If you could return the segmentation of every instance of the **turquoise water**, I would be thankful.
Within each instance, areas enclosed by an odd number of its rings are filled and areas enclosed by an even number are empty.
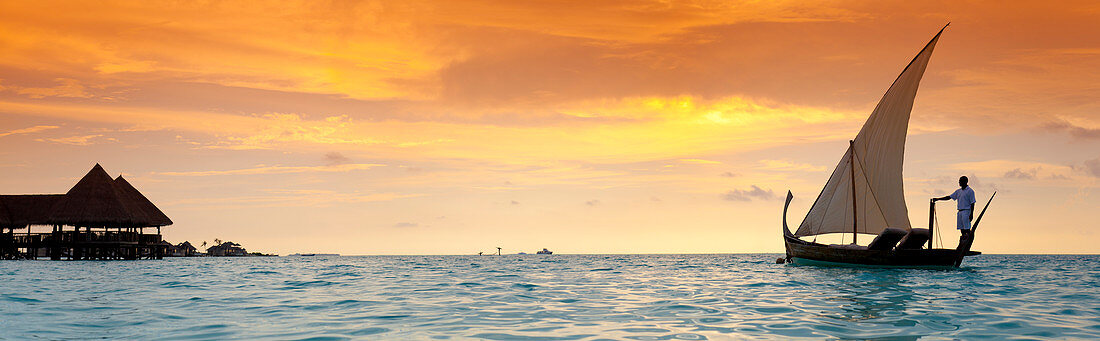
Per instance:
[[[931,339],[1099,339],[1100,331],[1100,256],[971,256],[960,270],[915,270],[824,268],[773,264],[777,254],[734,255],[371,256],[357,257],[181,258],[152,261],[0,261],[0,339],[314,339],[663,340],[841,338],[906,340],[924,337]]]

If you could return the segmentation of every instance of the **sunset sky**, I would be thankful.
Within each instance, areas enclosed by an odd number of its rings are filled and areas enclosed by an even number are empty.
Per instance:
[[[253,251],[359,254],[475,254],[480,251],[531,252],[545,247],[560,253],[688,253],[781,252],[781,200],[789,188],[795,196],[789,220],[797,227],[852,138],[898,73],[943,25],[950,22],[931,59],[913,110],[906,153],[905,189],[913,226],[927,226],[928,197],[950,194],[959,175],[969,175],[981,203],[998,190],[973,248],[990,253],[1098,253],[1100,234],[1100,5],[1095,2],[920,2],[838,1],[809,5],[804,1],[410,1],[108,2],[4,1],[0,10],[0,194],[64,193],[98,161],[113,177],[122,174],[176,222],[163,231],[169,242],[232,240]],[[952,203],[939,203],[945,246],[956,245]]]

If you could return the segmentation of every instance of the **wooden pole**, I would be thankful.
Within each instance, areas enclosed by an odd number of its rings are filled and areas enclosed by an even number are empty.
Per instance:
[[[853,244],[857,244],[857,237],[858,233],[857,224],[857,220],[858,212],[857,214],[856,195],[855,177],[854,170],[855,166],[854,157],[855,152],[854,145],[854,140],[850,140],[850,172],[852,189],[853,207]]]
[[[935,206],[935,199],[930,199],[929,224],[928,222],[929,236],[928,248],[933,249],[934,234]]]

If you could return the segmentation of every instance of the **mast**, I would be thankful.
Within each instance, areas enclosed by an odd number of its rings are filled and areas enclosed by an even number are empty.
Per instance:
[[[850,161],[850,168],[849,166],[850,171],[852,191],[853,209],[853,244],[857,244],[857,237],[858,233],[857,226],[857,217],[858,215],[857,210],[858,206],[856,204],[856,190],[854,169],[855,169],[854,157],[855,151],[854,144],[854,140],[850,140]]]

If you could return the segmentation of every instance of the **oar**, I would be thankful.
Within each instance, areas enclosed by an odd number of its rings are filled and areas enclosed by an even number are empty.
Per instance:
[[[969,252],[975,237],[976,230],[989,205],[997,193],[996,190],[991,196],[983,208],[978,217],[974,222],[971,228],[971,238],[960,243],[957,248],[957,256],[955,264],[956,267],[960,266],[963,259],[966,253]]]

